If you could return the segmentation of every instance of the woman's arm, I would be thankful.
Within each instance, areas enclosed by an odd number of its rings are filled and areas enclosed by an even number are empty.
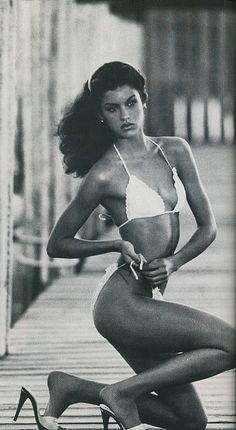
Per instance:
[[[133,246],[129,242],[121,240],[100,241],[96,240],[87,240],[75,238],[75,236],[93,211],[100,203],[104,199],[107,182],[103,174],[99,174],[95,171],[90,174],[83,180],[78,192],[75,197],[63,213],[56,224],[50,236],[47,247],[47,252],[50,257],[55,258],[78,258],[107,253],[112,252],[119,252],[123,254],[125,261],[129,262],[133,260],[140,261],[139,255],[135,253]]]
[[[191,149],[187,142],[182,139],[179,139],[180,148],[178,152],[178,164],[177,166],[178,174],[185,187],[188,202],[197,224],[197,229],[187,243],[172,257],[172,261],[177,269],[203,252],[212,242],[216,236],[216,221],[208,198],[205,190],[202,184]]]
[[[144,276],[155,286],[165,286],[171,273],[177,270],[182,266],[203,252],[212,242],[216,236],[216,224],[213,212],[208,198],[199,176],[195,161],[190,147],[185,140],[178,138],[175,143],[176,151],[176,165],[179,176],[184,185],[188,202],[197,224],[197,229],[189,240],[180,250],[170,257],[164,258],[158,258],[151,261],[148,265],[148,270],[143,272]]]

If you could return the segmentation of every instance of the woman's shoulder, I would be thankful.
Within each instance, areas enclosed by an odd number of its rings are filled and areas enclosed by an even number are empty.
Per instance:
[[[188,161],[191,157],[192,159],[192,152],[190,146],[186,140],[184,138],[175,136],[157,136],[159,137],[155,137],[151,138],[161,149],[171,165],[177,167],[185,161],[183,160]]]
[[[113,161],[112,157],[112,153],[109,149],[98,161],[96,161],[89,171],[86,176],[86,182],[96,182],[99,187],[99,185],[103,186],[106,186],[110,181],[114,173],[113,169],[111,169],[111,164]]]
[[[191,149],[189,144],[184,138],[175,136],[162,136],[154,138],[156,142],[161,148],[167,157],[167,158],[170,157],[173,161],[190,153]]]
[[[188,143],[184,138],[175,136],[163,136],[159,137],[156,137],[157,141],[163,150],[166,149],[169,151],[183,151],[189,148],[189,144]]]

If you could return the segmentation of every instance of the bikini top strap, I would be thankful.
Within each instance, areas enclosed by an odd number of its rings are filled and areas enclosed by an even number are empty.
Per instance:
[[[126,171],[128,175],[129,177],[130,175],[130,173],[128,168],[120,152],[114,143],[113,146],[117,153]]]
[[[172,171],[173,169],[173,167],[170,163],[164,152],[159,144],[150,138],[149,139],[152,143],[158,147],[167,163],[171,169]]]

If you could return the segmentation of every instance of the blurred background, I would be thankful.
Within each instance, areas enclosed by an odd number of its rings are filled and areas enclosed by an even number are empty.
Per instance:
[[[147,78],[149,97],[146,121],[146,133],[150,135],[177,135],[187,139],[192,146],[200,169],[205,179],[222,227],[221,252],[214,264],[228,265],[233,272],[233,264],[234,164],[232,148],[235,136],[235,2],[224,0],[201,1],[127,0],[99,1],[61,0],[0,0],[0,155],[1,250],[0,258],[0,356],[7,352],[9,326],[14,324],[38,294],[58,275],[78,272],[83,262],[48,259],[45,247],[50,230],[61,212],[78,188],[80,180],[68,177],[64,174],[55,134],[56,126],[65,104],[71,101],[82,89],[84,83],[97,67],[107,61],[118,60],[130,63],[144,72]],[[98,220],[99,208],[91,216],[81,232],[83,238],[99,238],[108,227]],[[225,263],[222,259],[225,244],[229,240],[231,244],[228,248],[229,262]]]

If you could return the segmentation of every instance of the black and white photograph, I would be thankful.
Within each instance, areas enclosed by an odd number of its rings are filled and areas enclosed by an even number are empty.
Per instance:
[[[236,430],[235,366],[236,362],[235,301],[235,210],[236,46],[236,6],[233,0],[0,0],[0,430]]]

